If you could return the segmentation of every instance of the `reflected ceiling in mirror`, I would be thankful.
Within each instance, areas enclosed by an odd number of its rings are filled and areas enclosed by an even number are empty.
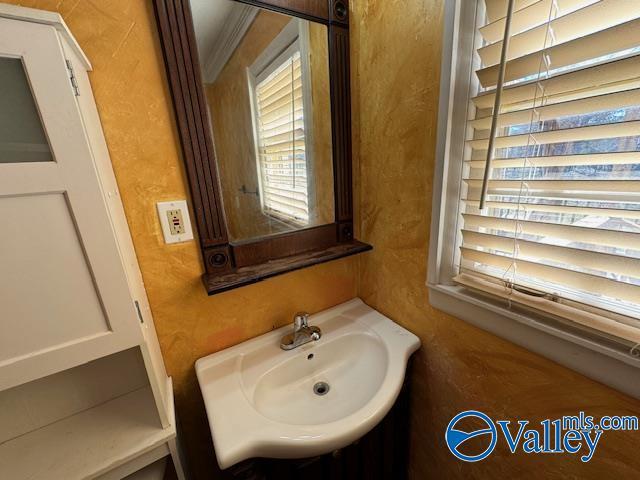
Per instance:
[[[333,223],[335,218],[328,46],[328,32],[326,26],[230,0],[190,0],[205,92],[209,109],[225,213],[231,242],[237,242]]]

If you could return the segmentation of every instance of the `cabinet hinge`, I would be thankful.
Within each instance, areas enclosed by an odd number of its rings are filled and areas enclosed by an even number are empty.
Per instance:
[[[73,67],[72,63],[68,60],[64,60],[66,61],[66,65],[69,72],[69,77],[75,96],[79,96],[79,89]]]
[[[140,320],[140,323],[144,324],[143,316],[142,316],[140,308],[139,303],[136,299],[134,302],[139,320]]]

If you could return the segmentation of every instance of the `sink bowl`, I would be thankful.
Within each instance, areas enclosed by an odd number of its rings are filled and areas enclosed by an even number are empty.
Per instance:
[[[256,457],[281,458],[301,458],[319,455],[344,447],[363,436],[382,420],[396,400],[403,382],[408,358],[421,345],[417,337],[366,305],[358,298],[310,317],[309,324],[322,328],[322,338],[290,351],[282,351],[279,346],[281,337],[293,328],[287,326],[196,361],[196,372],[203,396],[219,466],[224,469],[246,459]]]

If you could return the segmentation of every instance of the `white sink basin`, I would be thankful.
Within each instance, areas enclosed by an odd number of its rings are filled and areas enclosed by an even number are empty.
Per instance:
[[[322,328],[322,338],[290,351],[280,350],[280,338],[291,331],[292,326],[287,326],[196,361],[196,371],[204,399],[218,462],[223,469],[251,457],[288,458],[302,458],[323,454],[348,445],[370,431],[389,411],[399,394],[404,378],[407,359],[421,345],[417,337],[366,305],[358,298],[310,317],[309,324]]]

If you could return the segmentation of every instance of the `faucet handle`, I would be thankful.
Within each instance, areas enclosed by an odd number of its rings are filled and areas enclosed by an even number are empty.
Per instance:
[[[296,329],[308,327],[308,322],[309,314],[306,312],[297,312],[294,316],[294,324]]]

